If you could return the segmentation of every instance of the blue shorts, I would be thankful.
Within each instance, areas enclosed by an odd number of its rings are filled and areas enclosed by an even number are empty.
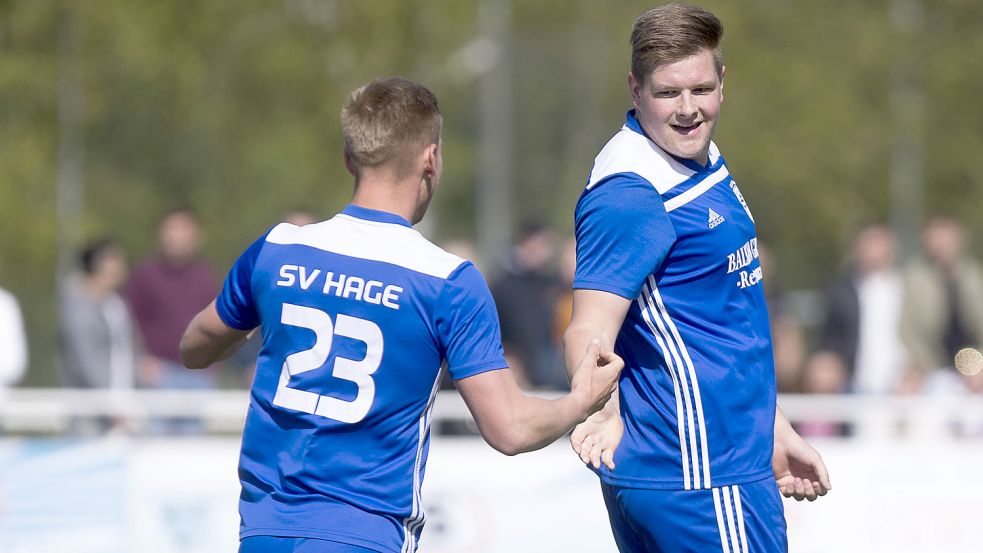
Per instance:
[[[671,491],[617,487],[602,483],[602,491],[615,540],[621,553],[782,553],[788,552],[784,511],[775,481],[769,478],[752,483],[712,488],[707,490]]]
[[[267,536],[251,536],[241,540],[239,549],[239,553],[377,553],[376,551],[353,545],[319,539]]]

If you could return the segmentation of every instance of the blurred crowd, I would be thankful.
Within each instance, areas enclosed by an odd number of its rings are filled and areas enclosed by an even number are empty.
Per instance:
[[[938,215],[923,225],[920,253],[902,263],[896,238],[888,226],[874,223],[856,232],[839,273],[829,279],[816,313],[803,315],[773,278],[782,264],[764,247],[759,248],[771,316],[778,387],[782,393],[831,394],[983,394],[982,361],[962,351],[969,347],[975,356],[983,344],[983,265],[967,253],[965,235],[958,221]],[[110,238],[91,242],[82,249],[75,273],[66,278],[60,292],[60,380],[65,387],[113,389],[203,389],[248,387],[259,347],[256,339],[222,365],[200,371],[186,370],[178,360],[178,342],[191,318],[216,297],[221,274],[201,255],[202,233],[196,214],[189,209],[174,209],[159,220],[157,249],[131,268],[122,248]],[[447,250],[473,260],[491,278],[490,285],[498,309],[507,359],[521,385],[528,390],[559,391],[567,388],[561,336],[570,318],[576,254],[573,237],[564,237],[541,221],[525,221],[504,260],[479,260],[470,241],[445,242]],[[0,389],[15,385],[28,370],[27,344],[18,300],[8,292],[0,288]],[[853,431],[843,423],[801,422],[805,433],[843,435]],[[164,430],[196,432],[198,422],[172,419]],[[298,225],[316,222],[310,214],[293,211],[282,218]],[[83,432],[105,431],[113,421],[89,421]]]
[[[776,361],[780,390],[785,392],[882,394],[891,393],[982,392],[983,388],[976,363],[968,363],[957,368],[955,361],[959,352],[967,348],[978,349],[983,343],[983,265],[967,253],[965,236],[959,222],[940,216],[929,220],[921,232],[921,253],[905,264],[899,263],[896,237],[887,226],[876,224],[863,227],[855,236],[841,272],[831,279],[824,293],[822,314],[812,342],[813,346],[807,355],[777,351],[795,349],[785,342],[796,340],[796,322],[783,313],[781,299],[773,301],[773,322],[776,345]]]

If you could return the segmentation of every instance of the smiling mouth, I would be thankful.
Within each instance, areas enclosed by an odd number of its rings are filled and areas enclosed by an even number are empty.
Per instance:
[[[698,122],[687,126],[683,125],[678,125],[674,124],[670,125],[674,130],[682,134],[686,134],[687,135],[693,133],[701,126],[702,122]]]

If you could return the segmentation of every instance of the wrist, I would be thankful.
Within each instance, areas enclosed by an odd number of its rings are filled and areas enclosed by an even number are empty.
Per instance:
[[[792,436],[797,436],[797,433],[791,425],[790,422],[783,418],[784,419],[776,420],[774,435],[776,442],[780,442],[785,440]]]
[[[588,394],[580,388],[574,386],[568,396],[572,412],[577,420],[581,421],[587,418],[591,413],[592,401]]]

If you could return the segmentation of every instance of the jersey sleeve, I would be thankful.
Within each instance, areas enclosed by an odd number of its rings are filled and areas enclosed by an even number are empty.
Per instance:
[[[675,232],[658,191],[646,180],[632,173],[613,175],[584,192],[579,201],[575,213],[575,228],[577,259],[573,288],[606,291],[630,300],[637,297],[646,278],[662,264],[676,238]]]
[[[451,377],[457,380],[492,370],[507,368],[502,345],[500,328],[495,304],[484,278],[471,262],[466,262],[448,277],[435,305],[435,325]]]
[[[256,262],[269,232],[266,232],[239,256],[226,277],[223,287],[216,300],[216,306],[218,314],[224,323],[230,327],[239,330],[251,330],[260,324],[259,314],[253,299],[251,281]]]

